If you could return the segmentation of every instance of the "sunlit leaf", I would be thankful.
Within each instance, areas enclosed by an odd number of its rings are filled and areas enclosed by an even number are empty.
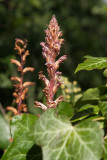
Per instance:
[[[36,122],[34,135],[35,137],[35,141],[37,145],[42,146],[43,156],[43,160],[100,160],[102,152],[102,143],[103,133],[101,129],[100,130],[99,125],[97,122],[87,121],[82,122],[76,126],[72,126],[67,118],[62,116],[58,116],[56,115],[54,110],[52,109],[48,109]]]
[[[84,92],[81,100],[85,101],[86,100],[99,100],[99,95],[100,97],[99,93],[99,89],[97,88],[91,88],[89,89]]]
[[[64,115],[69,116],[67,117],[71,117],[73,113],[73,108],[71,104],[72,103],[65,102],[61,102],[58,107],[58,113]]]
[[[100,109],[104,117],[105,116],[107,120],[107,101],[102,101],[104,102],[99,102]]]
[[[33,131],[33,127],[36,120],[37,119],[36,116],[32,115],[28,114],[30,115],[22,114],[24,115],[18,115],[13,117],[11,121],[11,132],[13,140],[7,149],[7,150],[4,154],[2,158],[2,160],[36,160],[40,160],[41,156],[41,152],[40,148],[39,148],[35,145],[33,141],[33,136],[32,138],[31,134]]]
[[[98,69],[102,69],[107,67],[107,59],[105,56],[104,58],[100,57],[84,56],[86,57],[83,57],[87,59],[82,63],[80,63],[77,67],[75,71],[75,73],[81,70],[89,70]]]
[[[9,144],[9,141],[8,143],[10,136],[10,132],[9,125],[5,120],[1,114],[0,115],[0,148],[4,150],[5,149],[6,149]]]
[[[107,68],[106,68],[103,73],[104,76],[107,77]]]
[[[107,158],[107,135],[104,139],[104,147],[103,158]]]

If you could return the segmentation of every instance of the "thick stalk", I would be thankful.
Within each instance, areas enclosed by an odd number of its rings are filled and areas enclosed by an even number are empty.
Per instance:
[[[50,102],[53,102],[54,100],[53,101],[54,95],[53,90],[55,83],[55,72],[54,70],[53,75],[50,76],[50,81],[49,94],[49,98]],[[49,103],[47,106],[49,108],[51,107],[49,105],[51,104]]]
[[[53,93],[54,81],[54,76],[53,79],[50,80],[50,101],[53,101],[54,94]]]
[[[22,98],[21,97],[23,90],[23,55],[21,55],[21,73],[20,86],[19,98],[18,109],[18,114],[20,114],[20,107],[22,103]]]

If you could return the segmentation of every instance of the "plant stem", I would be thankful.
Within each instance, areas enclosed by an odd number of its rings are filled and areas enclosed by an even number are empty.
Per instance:
[[[21,73],[20,86],[19,98],[18,109],[18,114],[20,114],[20,107],[22,103],[22,98],[21,97],[23,90],[23,55],[21,55]]]

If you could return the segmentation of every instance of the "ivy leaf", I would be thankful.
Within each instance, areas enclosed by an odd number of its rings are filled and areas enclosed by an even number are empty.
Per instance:
[[[107,101],[107,86],[103,85],[95,88],[91,88],[85,91],[82,96],[81,100],[83,101],[90,100],[95,100],[106,99]]]
[[[107,68],[106,68],[103,73],[104,76],[107,77]]]
[[[77,111],[73,117],[72,116],[70,120],[72,121],[70,122],[74,122],[82,120],[88,118],[89,120],[91,115],[91,119],[97,118],[98,116],[99,111],[99,107],[97,105],[85,104],[87,105],[83,105],[78,111],[78,113]]]
[[[80,63],[77,67],[75,71],[75,73],[81,70],[87,70],[100,69],[107,68],[107,58],[105,57],[101,58],[103,57],[96,57],[88,56],[83,57],[87,59],[82,63]]]
[[[72,116],[74,111],[73,112],[73,108],[71,104],[67,102],[61,102],[60,104],[59,102],[58,110],[58,114],[65,115],[69,117],[71,117]]]
[[[9,125],[4,119],[2,115],[0,113],[0,148],[4,150],[5,149],[8,147],[9,143],[8,140],[9,142],[10,136],[10,132]]]
[[[107,135],[104,139],[104,147],[103,158],[107,158]]]
[[[90,104],[91,105],[95,105],[99,106],[99,101],[103,100],[107,100],[107,86],[103,85],[95,88],[91,88],[85,91],[82,96],[75,104],[73,107],[77,113],[78,112],[78,108],[79,109],[85,105]]]
[[[91,160],[100,160],[102,153],[102,148],[103,131],[99,128],[99,124],[97,122],[87,121],[82,122],[75,126],[72,126],[68,118],[62,116],[58,116],[55,114],[55,110],[51,109],[50,109],[43,113],[42,115],[36,122],[34,134],[36,144],[40,146],[42,146],[43,156],[43,160]]]
[[[82,106],[79,111],[83,111],[89,109],[90,112],[88,113],[98,114],[99,113],[99,109],[98,105],[97,105],[85,104],[87,105]]]
[[[99,100],[100,95],[99,94],[99,89],[97,88],[91,88],[89,89],[83,93],[82,100],[81,98],[82,101],[89,100]]]
[[[99,102],[99,106],[102,113],[104,117],[106,117],[107,120],[107,101],[101,101],[103,102]]]
[[[13,117],[10,123],[11,127],[11,132],[13,140],[7,149],[7,150],[4,154],[1,160],[36,160],[34,159],[40,160],[41,154],[41,150],[34,144],[33,137],[31,137],[32,131],[33,133],[33,128],[34,124],[37,119],[37,117],[33,115],[27,114],[29,115],[24,114],[22,115],[18,115]]]

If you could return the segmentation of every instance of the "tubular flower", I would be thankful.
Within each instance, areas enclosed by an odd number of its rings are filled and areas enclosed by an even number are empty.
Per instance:
[[[25,103],[24,105],[24,100],[26,99],[26,95],[28,91],[28,88],[27,87],[32,85],[35,83],[33,82],[24,82],[24,74],[29,71],[33,72],[35,68],[29,67],[24,68],[24,65],[26,61],[26,57],[29,55],[29,51],[27,49],[26,51],[27,44],[27,40],[24,41],[19,39],[16,39],[15,46],[15,50],[19,51],[17,53],[20,57],[20,63],[18,60],[12,59],[11,58],[11,63],[12,63],[16,64],[17,68],[18,72],[19,70],[20,76],[21,77],[11,77],[11,80],[17,82],[14,84],[15,90],[13,94],[13,95],[15,99],[13,101],[16,105],[17,103],[17,110],[14,108],[10,106],[7,107],[7,110],[9,110],[13,111],[14,115],[19,114],[23,111],[23,112],[27,112],[27,107]]]
[[[40,103],[36,101],[35,103],[36,107],[39,107],[45,110],[49,108],[56,108],[57,104],[64,100],[62,95],[58,98],[55,100],[54,101],[54,96],[57,90],[60,86],[62,84],[60,74],[61,76],[61,72],[57,71],[57,70],[59,67],[60,63],[61,63],[68,58],[67,57],[66,55],[61,56],[57,61],[56,58],[60,53],[61,46],[65,40],[60,38],[62,35],[62,31],[60,31],[60,26],[59,28],[58,23],[54,15],[53,15],[47,30],[45,30],[46,37],[45,38],[45,42],[41,42],[40,44],[42,47],[43,52],[42,50],[43,57],[44,57],[46,61],[45,65],[46,65],[49,78],[49,81],[43,74],[41,70],[39,73],[39,79],[40,79],[45,82],[45,87],[43,91],[46,97],[46,106],[44,107]]]

